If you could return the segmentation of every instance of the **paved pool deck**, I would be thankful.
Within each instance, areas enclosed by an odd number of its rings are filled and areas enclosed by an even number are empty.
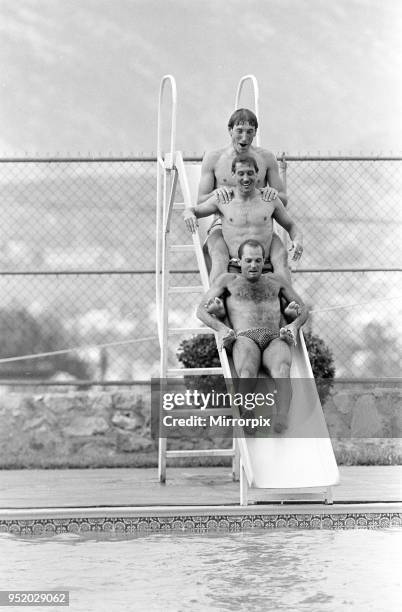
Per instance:
[[[51,470],[0,470],[0,530],[21,533],[42,533],[43,529],[56,533],[71,531],[92,531],[121,530],[126,531],[149,530],[184,529],[209,530],[211,524],[237,530],[247,526],[291,527],[300,526],[308,528],[383,527],[402,525],[402,466],[340,466],[340,484],[333,488],[334,504],[327,505],[320,501],[276,502],[260,502],[261,490],[250,490],[250,503],[247,507],[239,505],[239,483],[232,480],[229,468],[218,467],[202,468],[168,468],[166,485],[159,483],[156,469],[123,468]]]

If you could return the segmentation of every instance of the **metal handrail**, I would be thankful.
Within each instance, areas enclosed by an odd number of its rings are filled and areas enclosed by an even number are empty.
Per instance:
[[[162,78],[159,91],[158,112],[158,121],[157,144],[157,158],[162,162],[162,152],[161,148],[162,134],[162,109],[163,97],[166,83],[169,82],[171,87],[172,104],[171,113],[171,122],[170,145],[170,152],[172,159],[175,150],[176,142],[176,127],[177,105],[177,90],[175,78],[171,75],[164,75]]]
[[[176,127],[177,105],[177,92],[176,81],[172,75],[164,75],[161,80],[159,91],[157,129],[157,167],[156,222],[156,251],[155,255],[156,267],[156,306],[159,338],[161,342],[161,318],[162,282],[161,278],[163,253],[162,236],[165,215],[166,193],[167,186],[166,181],[165,162],[163,158],[162,145],[162,109],[164,98],[165,85],[169,82],[171,89],[171,121],[170,144],[170,165],[172,164],[176,145]]]
[[[259,91],[258,82],[255,76],[251,74],[242,77],[239,82],[236,94],[235,101],[235,110],[240,108],[240,98],[244,83],[249,80],[251,81],[254,95],[254,113],[259,121]],[[258,130],[255,139],[256,145],[260,147],[260,135]]]

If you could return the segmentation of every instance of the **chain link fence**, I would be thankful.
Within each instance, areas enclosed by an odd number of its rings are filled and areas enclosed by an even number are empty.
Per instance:
[[[0,160],[1,214],[0,265],[0,334],[0,379],[5,383],[18,380],[59,382],[79,379],[91,382],[138,381],[158,375],[159,348],[157,339],[155,301],[155,225],[156,167],[153,158],[130,159]],[[359,377],[399,376],[402,334],[401,281],[401,215],[402,159],[292,158],[287,159],[287,188],[290,198],[289,211],[304,231],[305,253],[297,271],[293,276],[295,288],[314,310],[310,325],[333,351],[338,376]],[[178,325],[195,323],[194,296],[179,294],[170,312],[171,322]],[[176,274],[175,284],[199,284],[194,263],[185,256],[177,262],[181,271]],[[179,216],[172,235],[175,243],[189,242]],[[18,359],[39,353],[46,354],[39,358]]]

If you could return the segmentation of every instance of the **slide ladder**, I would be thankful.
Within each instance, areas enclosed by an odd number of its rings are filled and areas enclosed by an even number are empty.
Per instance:
[[[297,347],[293,348],[291,372],[292,384],[297,386],[297,393],[293,394],[289,416],[289,426],[285,433],[262,439],[242,437],[234,438],[232,449],[184,450],[167,451],[167,438],[159,438],[159,478],[162,483],[166,478],[166,461],[168,457],[197,456],[232,456],[233,478],[240,478],[240,505],[247,505],[250,488],[259,495],[258,501],[309,501],[325,499],[326,503],[332,503],[332,486],[338,483],[339,474],[309,360],[302,332],[300,331]],[[181,152],[175,150],[176,102],[176,86],[174,78],[167,74],[161,81],[159,100],[157,165],[157,215],[156,290],[158,329],[161,351],[160,379],[173,378],[185,375],[222,374],[231,390],[230,380],[237,376],[233,365],[225,350],[219,352],[221,368],[168,368],[168,344],[171,336],[183,333],[213,333],[207,327],[175,328],[169,327],[169,317],[170,297],[172,293],[188,293],[201,294],[209,288],[209,279],[202,246],[211,219],[199,219],[198,233],[192,235],[192,244],[172,244],[170,236],[172,216],[175,211],[196,205],[201,165],[185,163]],[[202,285],[183,287],[171,286],[170,272],[175,268],[170,264],[174,253],[195,253]],[[170,82],[172,95],[170,152],[163,156],[161,147],[162,129],[162,109],[165,84]],[[255,112],[258,117],[258,84],[253,74],[241,78],[237,91],[235,106],[239,108],[239,100],[243,85],[247,80],[251,80],[254,92]],[[214,409],[214,414],[239,414],[234,406],[232,410]],[[179,185],[185,202],[175,203],[175,197]],[[307,382],[297,384],[297,379]]]
[[[170,75],[165,75],[161,82],[159,98],[157,161],[157,204],[156,227],[156,297],[158,332],[161,352],[160,377],[163,380],[185,376],[224,375],[224,367],[180,368],[169,367],[168,362],[170,341],[172,337],[182,336],[186,334],[213,334],[212,330],[204,326],[176,327],[170,325],[169,312],[174,294],[192,294],[199,299],[209,286],[208,274],[200,241],[199,235],[195,234],[191,243],[183,244],[174,244],[171,235],[172,219],[177,212],[182,212],[185,207],[196,205],[200,170],[199,165],[185,163],[181,152],[175,150],[175,134],[177,97],[175,79]],[[215,456],[227,456],[232,458],[233,479],[239,479],[239,455],[235,439],[231,448],[216,449],[167,450],[167,438],[159,437],[158,464],[159,481],[166,482],[166,463],[168,458]],[[174,260],[176,254],[183,254],[195,257],[200,275],[200,285],[178,286],[172,283],[172,274],[177,266]],[[162,155],[162,116],[165,88],[168,83],[171,89],[171,133],[169,153]],[[212,409],[215,416],[222,415],[229,416],[233,413],[230,408]],[[175,202],[178,185],[182,193],[184,202]],[[172,410],[168,413],[173,416],[183,416],[183,410]],[[175,219],[173,223],[180,223],[184,227],[184,222],[180,215],[179,220]],[[202,416],[207,416],[210,411],[205,410]],[[199,415],[199,410],[192,413]]]

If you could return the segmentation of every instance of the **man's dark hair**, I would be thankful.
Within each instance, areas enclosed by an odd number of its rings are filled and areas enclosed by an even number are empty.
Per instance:
[[[258,121],[256,116],[250,109],[240,108],[233,112],[233,113],[229,119],[228,124],[228,129],[233,129],[234,125],[243,124],[247,122],[257,130],[258,126]]]
[[[263,246],[259,241],[252,239],[247,239],[241,243],[238,249],[238,259],[241,259],[243,252],[245,247],[248,246],[255,248],[261,248],[262,252],[263,259],[265,260],[265,250]]]
[[[242,163],[247,164],[254,167],[254,168],[257,174],[259,170],[259,169],[256,161],[254,157],[250,156],[242,156],[241,154],[237,154],[239,155],[236,155],[232,162],[232,164],[231,168],[233,175],[235,172],[237,163]]]

